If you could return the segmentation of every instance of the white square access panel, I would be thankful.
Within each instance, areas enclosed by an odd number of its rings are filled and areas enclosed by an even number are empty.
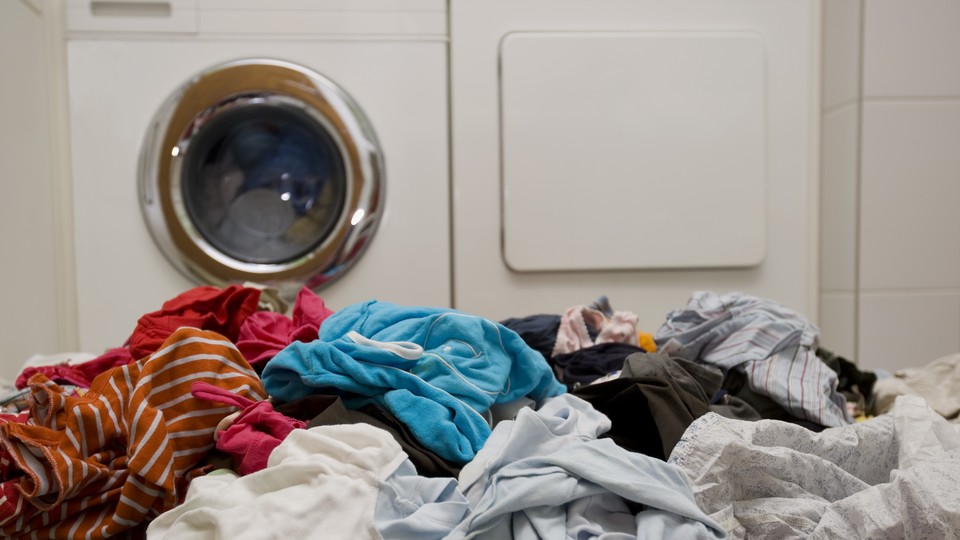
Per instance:
[[[522,271],[748,267],[761,264],[766,254],[766,92],[764,40],[759,33],[745,32],[515,32],[504,36],[500,46],[503,258],[511,270]]]

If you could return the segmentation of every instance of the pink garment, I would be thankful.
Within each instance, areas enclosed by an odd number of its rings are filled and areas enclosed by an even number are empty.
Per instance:
[[[246,319],[239,332],[239,336],[236,343],[238,348],[254,369],[261,369],[263,365],[281,350],[295,341],[310,342],[317,339],[320,324],[334,312],[326,307],[323,300],[308,288],[304,287],[298,292],[291,318],[276,312],[257,312]]]
[[[598,344],[611,342],[628,344],[638,346],[638,338],[637,327],[639,319],[637,315],[631,312],[619,311],[614,312],[612,316],[608,317],[598,310],[586,306],[580,305],[567,309],[561,320],[553,350],[551,356],[569,353]],[[597,334],[596,340],[591,339],[590,330]]]
[[[160,310],[143,315],[139,320],[134,331],[127,341],[127,345],[134,359],[144,358],[157,351],[159,347],[173,332],[182,327],[191,327],[217,332],[232,342],[236,342],[241,325],[252,314],[257,311],[261,290],[254,288],[232,285],[222,289],[211,286],[202,286],[191,289],[165,302]]]
[[[8,490],[6,480],[14,476],[18,476],[21,474],[19,470],[15,465],[7,449],[0,444],[0,481],[4,481],[0,485],[0,497],[1,499]],[[15,413],[10,413],[0,412],[0,425],[7,423],[11,423],[26,424],[30,418],[30,414],[29,410],[25,410]]]
[[[60,364],[45,366],[33,366],[25,368],[18,376],[14,385],[19,389],[27,388],[29,379],[35,374],[40,373],[58,384],[69,384],[84,388],[89,388],[93,380],[100,374],[115,367],[120,367],[133,361],[132,355],[128,349],[122,347],[110,349],[102,355],[89,361],[74,364],[65,362]]]
[[[246,475],[266,468],[270,453],[295,429],[303,429],[306,423],[288,417],[275,411],[270,403],[266,401],[257,402],[205,382],[197,382],[192,385],[191,392],[193,396],[204,400],[238,406],[243,409],[228,428],[222,431],[218,431],[215,435],[217,449],[230,454],[237,465],[237,472],[241,475]]]

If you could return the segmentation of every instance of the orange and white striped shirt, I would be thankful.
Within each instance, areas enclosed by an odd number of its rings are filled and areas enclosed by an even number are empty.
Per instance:
[[[0,479],[0,535],[29,538],[102,538],[119,534],[180,503],[186,491],[187,475],[214,445],[213,435],[218,421],[238,408],[195,398],[190,392],[193,382],[204,381],[257,401],[267,397],[259,378],[232,343],[217,333],[182,327],[171,335],[156,353],[145,359],[103,373],[94,380],[88,392],[82,396],[64,396],[59,387],[41,374],[30,380],[32,400],[29,422],[0,424],[0,444],[23,476]]]

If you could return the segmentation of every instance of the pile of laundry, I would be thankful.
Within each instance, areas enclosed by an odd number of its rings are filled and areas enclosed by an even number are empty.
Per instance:
[[[268,287],[238,286],[193,288],[140,318],[126,342],[97,355],[81,353],[29,359],[0,403],[0,533],[9,537],[64,538],[146,537],[151,538],[592,538],[611,533],[626,538],[716,538],[763,535],[862,537],[920,528],[935,535],[960,529],[960,505],[947,483],[960,481],[960,433],[918,397],[884,398],[888,413],[870,416],[877,376],[819,346],[819,330],[802,316],[771,301],[740,294],[694,293],[686,307],[673,311],[653,335],[637,328],[637,315],[612,309],[606,297],[556,314],[529,315],[498,322],[450,309],[368,301],[331,311],[313,291],[304,288],[290,307]],[[923,377],[914,372],[897,383],[904,394]],[[852,512],[860,503],[871,506],[869,519]]]

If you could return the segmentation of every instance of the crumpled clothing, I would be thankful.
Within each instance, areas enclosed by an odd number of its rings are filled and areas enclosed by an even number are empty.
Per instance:
[[[107,370],[125,365],[133,361],[132,355],[128,349],[121,347],[107,350],[103,355],[92,359],[80,362],[69,361],[52,365],[25,367],[17,377],[15,384],[18,389],[26,388],[31,377],[36,374],[42,374],[54,382],[60,384],[68,384],[84,388],[89,388],[93,380],[99,375]]]
[[[298,293],[290,318],[281,313],[261,311],[248,316],[240,328],[236,343],[239,350],[255,369],[262,370],[263,365],[289,344],[298,341],[308,343],[317,339],[320,324],[334,312],[327,308],[321,298],[308,288],[304,287]]]
[[[645,352],[642,348],[635,345],[620,343],[605,343],[583,348],[573,352],[556,355],[548,361],[552,366],[557,379],[566,385],[571,391],[586,385],[593,384],[600,378],[622,369],[625,361],[630,355]]]
[[[956,487],[960,481],[960,427],[950,424],[914,395],[898,398],[891,413],[849,426],[830,428],[818,433],[789,423],[767,420],[752,422],[728,419],[711,412],[692,423],[668,460],[685,471],[692,481],[697,503],[735,538],[955,538],[960,527],[960,501]]]
[[[221,429],[223,422],[217,426],[217,430],[214,434],[217,449],[230,454],[240,475],[246,475],[266,468],[270,453],[295,429],[305,429],[304,422],[290,418],[274,410],[270,402],[252,400],[204,382],[197,382],[192,385],[191,392],[195,397],[207,401],[235,406],[241,408],[239,412],[229,416],[232,420],[225,429]]]
[[[956,419],[960,414],[960,353],[940,357],[922,368],[912,368],[896,371],[891,378],[880,379],[874,385],[874,399],[872,413],[878,415],[888,412],[898,395],[917,395],[923,397],[934,410],[947,419]]]
[[[349,539],[354,540],[412,539],[439,540],[446,537],[451,528],[463,519],[469,508],[452,478],[428,478],[417,476],[413,466],[389,434],[369,424],[319,426],[294,431],[272,453],[267,468],[245,477],[238,477],[229,471],[197,478],[191,484],[184,503],[162,514],[150,523],[147,533],[150,539],[193,540],[228,538],[234,540],[260,540],[266,538],[285,538],[301,540]]]
[[[525,396],[537,401],[565,392],[542,356],[531,348],[514,332],[493,321],[453,310],[433,307],[408,307],[372,300],[343,308],[322,323],[319,340],[309,343],[294,342],[266,364],[262,377],[268,392],[278,400],[289,401],[336,389],[342,394],[348,407],[357,408],[372,402],[388,410],[407,426],[418,440],[443,459],[459,464],[470,461],[490,434],[491,428],[485,415],[494,404],[507,404]]]
[[[471,538],[531,540],[545,538],[608,538],[612,539],[653,538],[725,538],[725,532],[695,504],[689,482],[681,470],[664,462],[622,449],[611,440],[598,437],[610,429],[610,420],[582,399],[566,394],[549,400],[538,410],[522,409],[515,420],[499,423],[485,446],[461,472],[459,479],[460,489],[470,503],[472,513],[447,537],[454,540]]]
[[[178,295],[164,303],[161,309],[141,316],[135,329],[125,344],[134,359],[141,359],[157,351],[162,343],[175,331],[184,326],[217,332],[232,342],[236,343],[242,323],[252,314],[257,311],[261,290],[254,288],[232,285],[221,289],[211,286],[196,287]]]
[[[275,287],[255,282],[247,281],[243,283],[244,287],[259,289],[261,293],[258,300],[258,311],[267,311],[281,313],[286,313],[289,307],[288,303],[281,292]]]
[[[561,319],[561,315],[547,314],[540,314],[502,320],[500,324],[515,332],[532,348],[542,354],[545,359],[549,360],[555,343]]]
[[[573,352],[596,344],[609,343],[621,343],[638,346],[638,332],[637,327],[639,318],[635,313],[624,311],[616,311],[609,317],[599,310],[583,305],[569,307],[562,316],[553,350],[551,356]],[[591,336],[591,332],[597,335],[595,339]]]
[[[16,466],[9,452],[0,444],[0,482],[19,474],[19,470]],[[29,410],[23,410],[19,412],[13,413],[0,412],[0,425],[7,423],[26,424],[30,418],[30,414]]]
[[[305,398],[277,405],[276,410],[287,416],[307,422],[307,429],[327,425],[358,424],[368,424],[388,432],[407,455],[418,474],[427,477],[458,477],[461,467],[442,459],[417,440],[407,427],[388,411],[370,403],[357,410],[347,409],[339,396],[315,394]]]
[[[611,306],[609,299],[606,295],[601,295],[598,299],[589,305],[590,308],[598,310],[604,314],[608,318],[613,317],[616,312]],[[638,331],[638,346],[649,353],[657,352],[657,346],[655,342],[653,334],[642,331]]]
[[[798,313],[772,301],[738,293],[721,296],[709,291],[696,291],[685,309],[671,311],[656,334],[659,350],[672,356],[716,366],[727,372],[738,368],[746,374],[750,388],[760,394],[769,397],[791,414],[823,426],[842,426],[852,423],[853,419],[847,410],[845,397],[838,392],[838,376],[815,353],[819,339],[819,329]]]
[[[678,358],[671,358],[662,353],[636,353],[627,357],[619,378],[608,382],[586,386],[574,391],[575,395],[590,403],[596,409],[610,418],[612,427],[604,436],[610,438],[623,448],[662,460],[666,459],[691,423],[708,412],[712,396],[719,390],[722,376],[718,370]]]
[[[218,334],[185,327],[173,333],[158,351],[149,357],[102,373],[83,396],[67,396],[58,385],[38,374],[29,381],[32,398],[29,424],[0,423],[0,442],[19,472],[0,479],[0,535],[33,535],[40,538],[106,537],[119,534],[180,503],[186,486],[206,452],[214,446],[213,431],[222,417],[236,410],[191,397],[190,383],[201,380],[259,400],[266,396],[259,379],[233,344]]]

